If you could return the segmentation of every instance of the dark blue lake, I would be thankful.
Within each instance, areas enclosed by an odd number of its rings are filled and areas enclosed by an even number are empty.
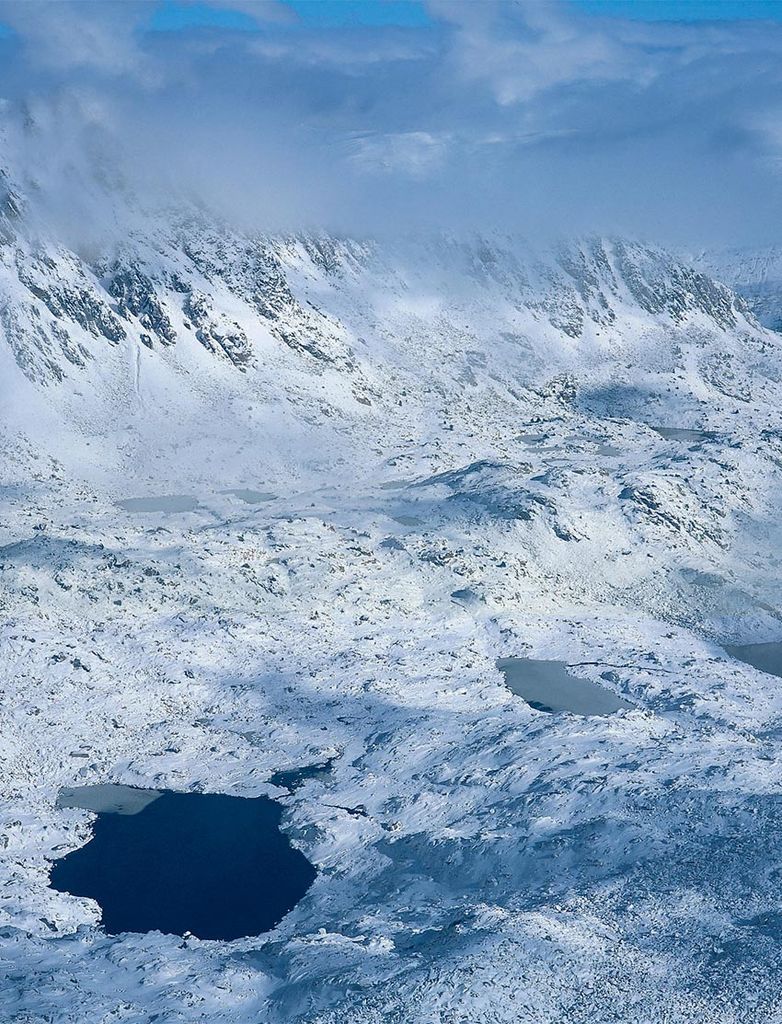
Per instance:
[[[742,645],[733,645],[725,644],[724,649],[729,655],[771,675],[782,677],[782,642],[768,642]]]
[[[95,899],[102,909],[102,925],[108,933],[159,931],[179,935],[189,932],[200,938],[228,940],[260,934],[274,927],[300,900],[316,877],[315,869],[299,850],[294,849],[279,827],[284,807],[267,797],[248,799],[224,795],[133,790],[126,787],[97,787],[93,789],[122,791],[138,799],[106,801],[89,797],[90,788],[64,792],[81,795],[60,800],[60,806],[86,806],[99,811],[91,842],[52,864],[50,885],[57,890]]]

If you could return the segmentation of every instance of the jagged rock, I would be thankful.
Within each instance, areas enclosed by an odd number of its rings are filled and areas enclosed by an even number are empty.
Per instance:
[[[155,335],[162,344],[173,344],[177,338],[172,324],[156,292],[154,283],[134,265],[124,269],[115,268],[107,286],[108,293],[116,299],[118,312],[127,319],[135,317],[145,329]],[[146,333],[147,343],[151,342],[150,333]]]
[[[195,326],[196,339],[210,352],[223,354],[238,368],[244,370],[246,363],[251,359],[252,351],[248,339],[237,323],[232,324],[225,318],[216,318],[212,305],[205,294],[197,292],[192,292],[186,296],[182,309]]]

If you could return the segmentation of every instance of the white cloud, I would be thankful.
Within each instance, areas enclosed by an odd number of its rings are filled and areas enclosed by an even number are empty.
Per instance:
[[[462,74],[469,80],[487,82],[498,102],[504,105],[530,100],[541,91],[566,82],[605,80],[648,81],[654,73],[653,63],[613,34],[605,31],[598,20],[575,17],[562,3],[506,3],[488,0],[478,3],[464,3],[457,0],[431,0],[431,9],[452,23],[455,30],[452,57]]]
[[[154,5],[148,3],[0,2],[0,16],[19,33],[0,45],[10,57],[0,69],[0,94],[28,104],[34,95],[39,126],[36,159],[54,167],[83,158],[85,179],[100,135],[106,151],[123,152],[123,170],[146,188],[151,177],[193,189],[247,218],[276,227],[318,223],[357,231],[427,222],[447,228],[495,223],[527,231],[532,220],[565,230],[627,230],[665,237],[686,232],[690,239],[770,231],[782,203],[779,112],[782,107],[782,26],[752,22],[688,25],[634,22],[579,14],[567,4],[431,0],[432,25],[422,28],[347,26],[320,31],[301,23],[274,21],[288,14],[279,5],[219,0],[256,18],[259,28],[251,33],[204,27],[195,32],[149,32]]]
[[[399,173],[413,177],[425,177],[434,173],[443,167],[447,156],[448,140],[423,131],[369,135],[353,139],[351,158],[361,169],[389,174]]]
[[[151,76],[156,73],[139,44],[138,31],[150,16],[151,5],[130,0],[120,3],[85,0],[75,4],[66,0],[32,0],[25,4],[6,0],[0,4],[0,21],[11,27],[23,40],[32,63],[41,67],[62,72],[86,67],[111,75]]]

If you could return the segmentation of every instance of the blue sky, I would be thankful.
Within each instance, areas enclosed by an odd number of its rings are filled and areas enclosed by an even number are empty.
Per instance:
[[[584,12],[595,15],[653,21],[738,21],[750,19],[782,20],[782,2],[778,0],[572,0]]]
[[[590,15],[654,21],[695,21],[763,19],[782,20],[782,0],[541,0],[552,3],[570,4]],[[434,20],[424,0],[284,0],[305,26],[334,27],[349,25],[422,27],[431,26]],[[257,30],[257,24],[247,14],[202,4],[183,5],[172,1],[162,3],[153,20],[155,28],[175,29],[195,25],[214,25]]]
[[[655,21],[692,21],[764,19],[782,20],[782,0],[550,0],[551,3],[571,4],[589,15]],[[296,14],[298,27],[334,28],[353,25],[376,26],[431,27],[434,19],[424,0],[282,0]],[[148,6],[156,8],[149,19],[152,29],[173,31],[196,27],[258,31],[258,23],[246,11],[214,6],[207,3],[181,3],[174,0],[161,0]],[[10,29],[0,23],[0,32],[9,33]]]
[[[324,28],[350,25],[424,27],[433,24],[424,2],[417,0],[283,0],[297,18],[293,25]],[[246,12],[215,7],[208,4],[183,4],[172,1],[159,4],[152,19],[152,27],[163,30],[175,30],[195,26],[210,27],[218,26],[255,31],[259,30],[257,22]]]
[[[195,191],[232,214],[272,227],[315,225],[371,231],[428,226],[457,230],[492,224],[524,231],[624,231],[697,244],[770,237],[782,208],[782,1],[640,0],[519,0],[268,0],[211,0],[210,4],[173,0],[0,1],[0,100],[20,124],[35,125],[38,164],[63,171],[80,163],[86,180],[100,150],[121,161],[128,179]]]

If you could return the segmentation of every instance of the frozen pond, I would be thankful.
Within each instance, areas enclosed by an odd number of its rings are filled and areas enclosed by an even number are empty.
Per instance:
[[[415,478],[409,478],[403,479],[401,478],[383,482],[379,484],[380,489],[385,490],[390,490],[401,489],[415,482]]]
[[[273,928],[300,900],[315,879],[315,869],[279,829],[283,806],[266,797],[250,799],[217,794],[180,793],[115,786],[99,786],[62,790],[57,804],[61,807],[79,807],[98,812],[90,842],[52,864],[50,885],[57,890],[93,899],[101,906],[103,926],[108,933],[157,931],[179,935],[189,932],[202,939],[230,940],[259,934]]]
[[[422,525],[422,519],[417,516],[409,514],[401,514],[390,517],[403,526],[409,528],[414,528]]]
[[[482,595],[471,588],[463,588],[451,592],[450,597],[453,602],[464,607],[471,607],[483,603],[484,599]]]
[[[633,709],[634,705],[594,682],[583,678],[578,678],[570,674],[565,662],[511,657],[498,659],[496,664],[504,676],[506,685],[515,694],[521,697],[534,709],[551,713],[568,712],[580,715],[604,716],[623,709]]]
[[[199,506],[198,500],[194,496],[184,495],[170,495],[168,496],[157,496],[130,498],[119,500],[115,503],[127,511],[133,513],[152,513],[156,512],[171,513],[195,511]]]
[[[666,439],[699,443],[710,440],[713,440],[715,436],[713,432],[696,429],[669,427],[656,425],[650,428]]]
[[[111,784],[100,784],[92,786],[65,787],[60,790],[56,803],[57,808],[78,808],[96,812],[129,815],[138,813],[161,796],[161,791],[142,789],[128,786]]]
[[[251,489],[237,488],[232,488],[220,493],[229,494],[248,504],[257,504],[273,500],[277,496],[270,492],[259,491]]]
[[[782,678],[782,642],[770,642],[745,645],[724,645],[724,649],[730,656],[746,663],[764,672]]]

